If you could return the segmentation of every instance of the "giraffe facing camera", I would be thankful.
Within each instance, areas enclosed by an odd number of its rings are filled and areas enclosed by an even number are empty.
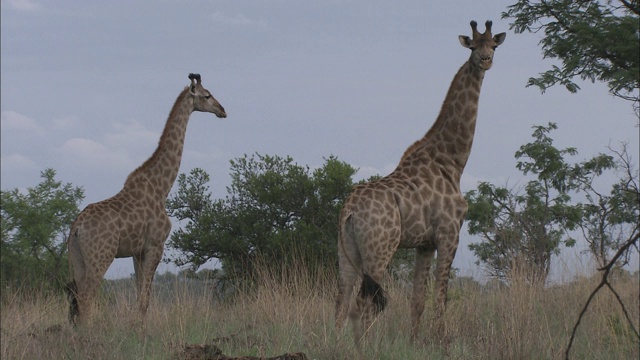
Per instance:
[[[460,44],[471,50],[471,55],[454,76],[438,116],[426,135],[411,145],[405,152],[395,170],[386,177],[356,186],[345,202],[340,215],[338,249],[340,275],[338,296],[336,302],[336,328],[341,329],[348,315],[353,324],[354,336],[358,350],[362,354],[362,342],[375,319],[387,303],[386,296],[381,284],[393,256],[398,248],[415,248],[415,277],[413,281],[413,293],[410,301],[412,342],[417,338],[421,316],[425,307],[426,292],[432,260],[437,251],[435,274],[435,337],[445,337],[444,316],[450,269],[458,247],[460,230],[467,211],[467,203],[460,189],[460,180],[471,150],[475,131],[480,91],[485,72],[491,67],[495,50],[505,40],[506,34],[491,35],[491,21],[485,22],[486,32],[479,34],[476,21],[471,21],[472,37],[459,35]],[[357,279],[361,279],[361,286],[357,295],[353,296]]]

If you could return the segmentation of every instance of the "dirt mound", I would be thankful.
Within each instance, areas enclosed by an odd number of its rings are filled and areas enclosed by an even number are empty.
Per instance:
[[[287,353],[279,356],[264,358],[266,357],[242,356],[235,357],[223,354],[222,350],[215,345],[203,344],[192,344],[186,346],[175,354],[172,358],[174,360],[307,360],[305,353]]]

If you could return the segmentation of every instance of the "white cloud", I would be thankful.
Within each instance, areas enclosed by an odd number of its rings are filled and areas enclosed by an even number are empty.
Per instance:
[[[123,123],[115,123],[113,126],[115,131],[105,135],[105,144],[111,147],[116,148],[130,149],[135,151],[139,150],[143,150],[152,152],[154,147],[160,137],[160,133],[152,131],[146,128],[136,120],[130,120],[129,122]]]
[[[38,134],[43,134],[45,130],[32,119],[26,116],[21,114],[14,111],[2,111],[0,115],[0,126],[2,132],[9,130],[21,131],[30,132]]]
[[[17,153],[14,153],[9,155],[3,154],[0,158],[0,173],[2,178],[1,182],[3,190],[16,189],[16,188],[23,192],[29,186],[34,184],[38,178],[40,172],[44,169],[29,157],[25,155]]]
[[[70,116],[66,117],[53,119],[53,128],[56,129],[66,129],[75,127],[78,123],[78,119],[76,117]]]
[[[82,138],[73,138],[66,141],[62,146],[62,150],[70,153],[93,154],[107,151],[105,146],[97,142],[90,139]]]
[[[20,154],[12,154],[8,155],[3,155],[0,157],[1,169],[2,173],[5,174],[9,172],[20,172],[24,170],[30,170],[37,169],[38,165],[32,160],[28,157],[24,155]]]
[[[251,19],[240,13],[236,13],[235,15],[229,15],[218,11],[211,14],[210,18],[214,23],[231,25],[242,26],[251,26],[266,27],[266,23],[264,21],[260,21]]]
[[[92,137],[81,136],[68,139],[61,146],[54,150],[64,162],[74,164],[75,169],[84,173],[107,174],[125,174],[131,172],[152,154],[157,144],[160,134],[149,130],[137,121],[131,120],[112,124],[110,131],[99,137],[91,136]],[[59,126],[66,126],[66,120],[62,120]],[[76,120],[71,119],[71,124]]]
[[[6,0],[6,3],[12,8],[19,11],[35,11],[39,10],[43,7],[42,6],[31,0]]]
[[[111,149],[101,143],[85,138],[72,138],[64,143],[60,149],[62,155],[66,157],[69,162],[79,162],[80,167],[85,167],[88,169],[118,169],[129,168],[133,169],[134,165],[130,158],[124,152]]]

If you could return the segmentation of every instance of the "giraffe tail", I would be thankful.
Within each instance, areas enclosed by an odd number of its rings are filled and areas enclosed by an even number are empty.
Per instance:
[[[360,290],[358,296],[361,298],[371,298],[374,306],[375,311],[378,313],[382,312],[385,308],[387,303],[387,296],[386,292],[382,289],[381,285],[368,275],[368,274],[364,273],[362,275],[362,282]]]
[[[78,234],[78,228],[73,229],[76,224],[75,220],[72,226],[72,230],[69,235],[67,242],[69,262],[69,273],[71,277],[71,281],[67,283],[65,287],[65,291],[67,295],[67,298],[70,304],[68,318],[70,323],[75,326],[77,323],[79,312],[77,294],[78,293],[76,280],[74,279],[71,255],[71,246],[75,244],[75,241]]]
[[[74,325],[76,324],[79,313],[77,297],[77,285],[75,280],[73,280],[67,284],[65,288],[67,295],[67,297],[70,303],[69,314],[69,322]]]

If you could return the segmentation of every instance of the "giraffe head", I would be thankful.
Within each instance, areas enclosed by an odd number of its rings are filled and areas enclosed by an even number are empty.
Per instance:
[[[492,62],[495,49],[501,44],[502,44],[506,36],[505,32],[492,36],[491,30],[492,22],[487,20],[485,24],[486,29],[484,33],[480,34],[477,29],[477,24],[475,20],[470,22],[473,34],[471,39],[467,36],[460,35],[459,40],[462,46],[473,51],[470,58],[472,64],[479,67],[484,70],[488,70],[492,66]]]
[[[192,73],[188,75],[191,82],[189,89],[189,94],[193,97],[194,111],[209,112],[215,114],[219,118],[225,118],[227,115],[222,105],[212,96],[210,92],[201,85],[201,75]]]

